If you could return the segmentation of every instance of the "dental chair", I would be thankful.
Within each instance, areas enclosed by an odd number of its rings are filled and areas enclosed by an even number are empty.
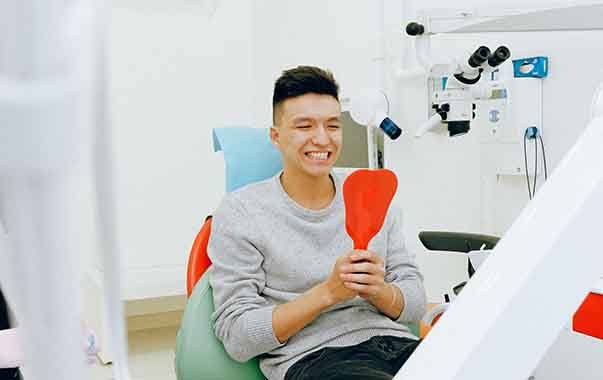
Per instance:
[[[207,246],[211,230],[211,217],[207,217],[192,246],[187,265],[187,288],[188,300],[177,336],[176,344],[175,369],[178,380],[261,380],[265,379],[259,368],[259,362],[256,357],[242,364],[230,358],[220,341],[215,337],[211,319],[214,308],[212,291],[207,271],[211,264],[207,254]],[[223,151],[226,171],[226,191],[229,192],[245,185],[272,177],[282,168],[281,156],[277,149],[270,143],[268,129],[244,128],[221,128],[213,130],[214,151]],[[412,332],[418,336],[419,332],[418,325],[409,325]]]
[[[206,252],[211,230],[211,216],[208,215],[194,242],[189,255],[187,267],[187,291],[188,299],[177,336],[176,343],[175,368],[178,380],[215,380],[219,379],[248,380],[264,380],[265,378],[259,368],[259,362],[256,357],[242,364],[229,357],[222,344],[215,336],[211,319],[214,308],[212,291],[207,270],[212,265]],[[267,129],[237,127],[213,129],[214,152],[222,151],[224,155],[226,174],[226,191],[230,192],[247,184],[273,177],[282,167],[281,155],[271,144]]]

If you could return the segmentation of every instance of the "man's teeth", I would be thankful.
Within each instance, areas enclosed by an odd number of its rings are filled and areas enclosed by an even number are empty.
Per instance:
[[[328,157],[328,152],[310,152],[306,154],[308,156],[312,159],[319,160],[326,160]]]

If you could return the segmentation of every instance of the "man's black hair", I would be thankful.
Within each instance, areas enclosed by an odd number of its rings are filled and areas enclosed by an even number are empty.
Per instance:
[[[330,95],[339,101],[338,92],[339,94],[339,87],[331,72],[312,66],[298,66],[298,67],[284,71],[275,83],[273,95],[273,123],[276,124],[276,110],[279,105],[287,99],[311,93],[322,95]]]

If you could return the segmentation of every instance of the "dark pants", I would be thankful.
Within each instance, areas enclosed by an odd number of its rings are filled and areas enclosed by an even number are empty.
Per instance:
[[[377,336],[355,346],[341,347],[327,347],[307,355],[290,367],[285,376],[285,380],[308,380],[312,379],[329,380],[391,380],[418,346],[420,341],[411,339],[387,336]]]

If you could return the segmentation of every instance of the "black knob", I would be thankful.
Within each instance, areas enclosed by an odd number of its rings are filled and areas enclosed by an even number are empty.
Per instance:
[[[505,46],[499,46],[489,58],[488,63],[491,67],[495,67],[499,65],[505,61],[509,58],[510,58],[510,50]]]
[[[406,33],[411,36],[413,36],[422,35],[425,31],[425,29],[423,25],[415,22],[410,22],[406,27]]]
[[[489,58],[490,54],[490,50],[488,47],[484,46],[480,46],[470,57],[468,61],[469,65],[474,68],[478,67],[484,63]]]

